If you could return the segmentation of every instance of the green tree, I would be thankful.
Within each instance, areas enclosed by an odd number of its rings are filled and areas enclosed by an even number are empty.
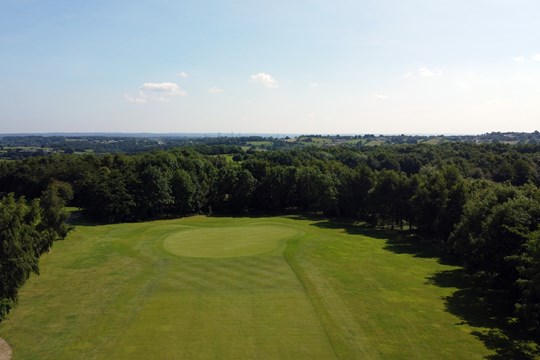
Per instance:
[[[540,229],[529,234],[528,240],[524,246],[524,250],[519,259],[519,263],[517,269],[519,273],[519,278],[516,283],[520,291],[520,297],[516,305],[516,310],[518,315],[526,325],[534,330],[540,329]]]
[[[189,213],[195,211],[194,206],[196,190],[196,186],[193,181],[192,178],[188,172],[182,169],[177,169],[173,174],[171,181],[172,193],[174,200],[174,205],[177,211],[181,214]]]
[[[32,272],[38,272],[38,260],[41,237],[37,228],[41,221],[41,211],[38,200],[33,201],[29,204],[22,197],[17,200],[12,193],[0,200],[0,320],[4,318],[16,301],[19,288],[28,278]]]
[[[335,214],[337,210],[337,190],[338,182],[336,178],[329,174],[325,174],[315,167],[302,167],[298,169],[296,186],[298,193],[299,204],[304,210],[313,211],[321,211],[330,214]]]
[[[112,171],[107,168],[103,168],[96,174],[89,174],[83,181],[78,184],[81,194],[78,196],[80,205],[84,208],[86,213],[91,217],[97,220],[110,223],[133,220],[136,214],[135,190],[130,189],[130,187],[137,189],[137,182],[132,177],[130,172],[122,172],[115,169]]]
[[[409,180],[405,174],[392,170],[382,170],[376,174],[376,180],[373,187],[370,191],[370,198],[371,208],[376,221],[383,224],[387,224],[392,227],[398,223],[403,228],[403,221],[408,213]]]
[[[167,172],[154,165],[151,165],[144,168],[144,170],[139,174],[140,184],[140,193],[138,199],[139,214],[144,218],[152,217],[158,214],[162,214],[166,208],[174,203],[174,199],[172,195],[172,190],[170,182],[170,177]]]
[[[419,174],[415,175],[415,179],[416,187],[415,192],[411,199],[412,210],[415,215],[415,224],[420,234],[433,240],[437,237],[439,227],[444,215],[444,211],[448,198],[448,193],[445,179],[442,172],[433,167],[427,166],[422,168]]]
[[[534,182],[536,179],[536,174],[534,169],[530,163],[522,158],[519,158],[514,164],[514,175],[512,179],[512,184],[517,185],[523,185],[529,182]]]
[[[53,181],[45,190],[42,194],[40,200],[40,204],[42,211],[42,219],[39,227],[44,238],[38,245],[38,253],[40,254],[49,250],[54,240],[64,238],[72,228],[67,225],[66,221],[68,217],[65,207],[72,198],[73,194],[72,188],[70,184],[58,181]]]
[[[232,184],[230,201],[232,209],[238,211],[246,210],[250,206],[253,194],[256,188],[257,181],[248,170],[244,169],[237,169],[235,172]]]
[[[367,165],[361,165],[358,167],[353,169],[345,168],[339,176],[340,182],[338,190],[338,201],[340,213],[343,216],[355,218],[366,219],[368,215],[368,199],[369,191],[372,187],[374,179],[373,171]]]

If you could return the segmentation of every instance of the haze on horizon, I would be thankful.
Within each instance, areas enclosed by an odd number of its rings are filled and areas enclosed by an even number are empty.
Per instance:
[[[378,0],[298,1],[178,1],[154,0],[76,2],[64,0],[3,0],[0,5],[0,133],[57,132],[250,133],[284,134],[305,133],[477,134],[493,131],[535,131],[540,118],[540,3],[535,0],[461,0],[438,2],[427,0],[383,1]]]

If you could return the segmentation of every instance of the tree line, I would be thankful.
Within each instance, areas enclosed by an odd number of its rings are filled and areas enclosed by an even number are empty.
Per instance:
[[[345,146],[265,151],[245,151],[230,145],[187,147],[129,155],[119,154],[97,155],[54,155],[0,163],[0,187],[5,199],[15,199],[11,193],[31,199],[37,198],[52,184],[73,188],[71,204],[80,208],[95,221],[107,223],[142,220],[164,216],[181,216],[198,213],[233,213],[262,212],[266,213],[309,212],[361,221],[370,225],[411,230],[434,246],[458,259],[468,269],[490,275],[501,289],[505,289],[515,305],[515,313],[529,329],[538,329],[540,322],[540,194],[539,187],[540,149],[533,145],[519,147],[500,144],[447,143],[440,145],[397,145],[357,149]]]
[[[4,319],[17,300],[18,291],[32,273],[39,273],[38,263],[40,255],[49,250],[54,240],[64,238],[70,229],[65,220],[67,215],[64,209],[66,202],[70,200],[72,195],[71,188],[68,184],[52,181],[43,191],[38,199],[26,200],[24,196],[18,197],[12,192],[0,198],[0,320]]]

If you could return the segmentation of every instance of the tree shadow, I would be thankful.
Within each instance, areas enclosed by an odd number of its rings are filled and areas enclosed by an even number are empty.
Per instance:
[[[527,360],[540,358],[540,339],[524,329],[512,318],[514,304],[510,299],[509,294],[496,286],[495,280],[487,274],[469,272],[460,267],[455,269],[440,271],[427,278],[428,283],[435,286],[456,289],[451,295],[444,298],[445,310],[459,318],[459,324],[467,324],[477,329],[471,334],[478,338],[489,349],[495,353],[485,358],[492,360],[514,359]],[[341,229],[352,235],[363,235],[386,241],[384,249],[397,254],[409,254],[415,257],[436,259],[440,264],[459,266],[458,261],[435,246],[432,242],[423,240],[408,231],[390,231],[382,229],[374,229],[367,226],[359,226],[351,222],[344,222],[337,220],[321,220],[302,216],[303,219],[314,220],[313,226],[328,229]]]
[[[395,237],[388,239],[384,249],[397,254],[408,254],[420,258],[432,258],[437,260],[440,264],[447,265],[457,265],[457,260],[446,252],[436,246],[433,242],[422,239],[413,233],[411,232],[407,232]]]
[[[407,230],[393,230],[385,228],[378,228],[365,224],[358,224],[351,221],[321,219],[302,216],[301,218],[309,220],[316,221],[313,225],[320,228],[333,229],[340,229],[351,235],[362,235],[385,241],[384,249],[397,254],[409,254],[415,257],[426,258],[436,258],[440,263],[447,264],[455,264],[455,260],[448,256],[438,249],[429,241],[422,240],[411,231]]]
[[[73,209],[68,212],[69,214],[68,218],[66,219],[66,223],[70,226],[74,227],[77,226],[90,226],[103,225],[91,220],[85,215],[83,210],[79,209]]]
[[[394,239],[402,235],[397,231],[392,231],[385,229],[378,229],[367,225],[354,223],[356,222],[340,219],[338,220],[334,219],[330,219],[313,215],[296,215],[290,217],[296,219],[313,221],[312,226],[318,227],[324,229],[342,230],[351,235],[360,235],[367,236],[381,240],[385,240]]]
[[[429,283],[441,287],[458,288],[453,294],[444,298],[446,311],[456,316],[464,323],[479,329],[471,333],[482,341],[488,349],[494,350],[495,354],[485,357],[492,360],[513,359],[534,359],[540,356],[539,339],[519,326],[510,316],[513,311],[513,304],[508,293],[498,288],[491,277],[485,274],[472,273],[462,269],[440,271],[427,279]]]

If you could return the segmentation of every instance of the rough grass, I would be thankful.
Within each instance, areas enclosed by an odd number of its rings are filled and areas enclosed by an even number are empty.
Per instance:
[[[448,306],[448,300],[459,288],[433,281],[437,274],[447,274],[461,269],[439,263],[436,258],[404,250],[399,243],[379,233],[363,234],[354,229],[329,222],[277,217],[267,218],[219,218],[193,217],[176,220],[102,226],[78,226],[65,241],[57,242],[51,253],[44,256],[41,263],[41,275],[32,277],[21,291],[19,305],[0,326],[0,335],[12,345],[15,359],[347,359],[479,359],[497,354],[477,333],[484,331],[480,324],[471,324]]]

